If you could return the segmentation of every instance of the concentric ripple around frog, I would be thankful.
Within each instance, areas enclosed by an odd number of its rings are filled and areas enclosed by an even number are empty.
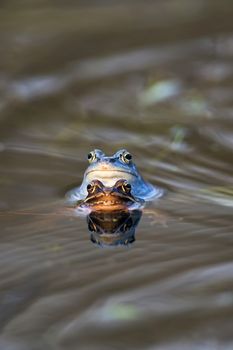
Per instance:
[[[67,194],[67,198],[69,202],[74,203],[80,200],[84,200],[88,194],[87,186],[94,180],[100,180],[105,187],[113,187],[119,179],[125,179],[131,186],[131,194],[136,198],[146,201],[161,197],[163,191],[160,187],[155,187],[151,184],[145,181],[140,174],[132,160],[132,155],[127,150],[123,149],[118,151],[112,156],[107,156],[100,150],[96,149],[88,154],[89,165],[84,174],[83,182],[80,187],[76,187]]]

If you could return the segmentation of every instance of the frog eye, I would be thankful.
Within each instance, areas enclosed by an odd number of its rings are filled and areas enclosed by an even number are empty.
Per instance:
[[[124,193],[130,193],[131,189],[131,185],[125,180],[120,179],[120,181],[119,179],[115,185],[115,187],[122,191]]]
[[[94,193],[95,189],[96,189],[96,185],[88,184],[87,186],[87,190],[89,194]]]
[[[121,186],[122,191],[126,193],[130,193],[131,189],[131,185],[128,183],[126,183]]]
[[[129,192],[131,191],[131,186],[128,182],[125,186],[126,191]]]
[[[89,152],[87,156],[87,158],[89,162],[90,163],[94,162],[97,158],[95,151],[91,151],[93,152]]]
[[[104,186],[102,182],[98,180],[93,180],[92,182],[87,185],[87,190],[89,194],[92,194],[98,191],[98,192],[102,190]]]
[[[101,158],[105,156],[105,154],[99,149],[94,149],[94,150],[89,153],[88,152],[87,158],[90,164],[91,163],[92,163],[96,161],[101,159]]]
[[[130,163],[131,159],[132,161],[132,156],[129,152],[125,152],[121,154],[120,157],[123,162],[127,164]]]

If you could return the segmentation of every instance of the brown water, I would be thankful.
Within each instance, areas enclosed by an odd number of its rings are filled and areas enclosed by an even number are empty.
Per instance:
[[[229,1],[88,1],[39,1],[35,2],[8,0],[0,3],[0,203],[1,213],[0,280],[0,350],[144,349],[155,350],[197,350],[233,349],[233,247],[232,218],[233,196],[232,161],[233,139],[233,3]],[[168,190],[163,198],[149,206],[150,214],[144,212],[136,230],[135,241],[131,244],[103,249],[91,242],[85,218],[62,215],[63,207],[59,204],[59,216],[56,202],[62,200],[67,190],[80,183],[87,164],[85,158],[90,149],[99,148],[110,154],[123,147],[130,150],[144,178]]]

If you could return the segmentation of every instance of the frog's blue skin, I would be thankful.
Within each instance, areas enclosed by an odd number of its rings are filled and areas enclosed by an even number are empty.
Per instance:
[[[126,179],[131,185],[131,192],[134,197],[147,201],[151,200],[155,198],[159,198],[163,194],[163,190],[159,188],[154,186],[143,179],[132,160],[128,161],[127,163],[123,161],[122,155],[129,153],[124,149],[120,150],[116,152],[113,156],[107,156],[100,150],[97,149],[92,152],[95,156],[91,163],[85,171],[83,181],[80,187],[77,187],[70,191],[67,195],[68,202],[73,203],[86,198],[87,194],[87,186],[92,180],[96,179],[101,181],[104,185],[109,187],[114,186],[117,180],[122,179]]]

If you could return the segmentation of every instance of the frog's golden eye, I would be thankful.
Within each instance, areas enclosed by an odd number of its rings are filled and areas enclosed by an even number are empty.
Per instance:
[[[130,183],[126,182],[128,181],[121,179],[117,181],[115,185],[116,188],[124,193],[125,193],[129,194],[131,190],[131,186]]]
[[[123,162],[128,164],[132,160],[132,156],[129,152],[125,152],[120,155],[121,159]]]
[[[102,182],[98,180],[94,180],[92,181],[87,186],[87,190],[89,194],[92,194],[96,192],[96,193],[102,191],[104,186]]]
[[[128,182],[127,184],[124,185],[126,186],[124,186],[127,193],[129,193],[131,190],[131,186]]]
[[[126,183],[122,185],[121,188],[124,193],[130,193],[131,189],[131,185],[128,183]]]
[[[96,155],[97,154],[93,151],[89,153],[88,152],[87,158],[89,162],[90,163],[94,162],[97,158]]]
[[[96,185],[88,184],[87,186],[87,190],[89,194],[94,193],[96,189]]]

